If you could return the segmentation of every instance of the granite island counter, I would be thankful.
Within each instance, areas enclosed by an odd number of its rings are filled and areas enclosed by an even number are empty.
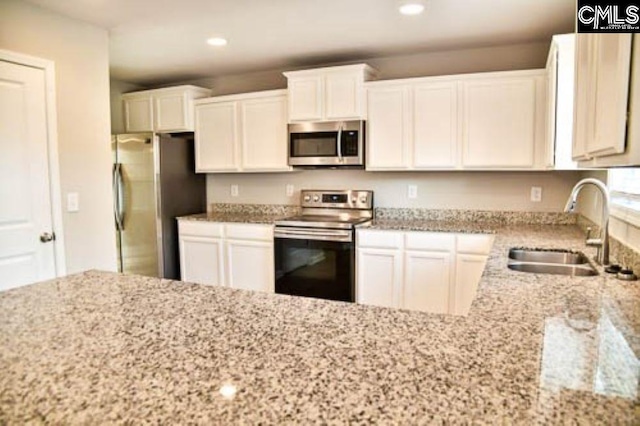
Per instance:
[[[576,226],[519,226],[493,228],[496,238],[472,308],[466,317],[439,315],[247,291],[93,271],[0,293],[0,423],[48,422],[52,423],[157,422],[168,423],[338,423],[420,424],[431,423],[602,423],[635,424],[640,422],[639,380],[640,376],[640,287],[638,282],[625,283],[603,275],[585,278],[519,273],[507,269],[506,251],[513,246],[585,249],[583,237]]]

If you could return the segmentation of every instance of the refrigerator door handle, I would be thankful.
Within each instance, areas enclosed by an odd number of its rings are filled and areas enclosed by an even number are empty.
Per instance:
[[[125,213],[126,209],[125,202],[124,183],[122,175],[121,163],[116,163],[114,166],[114,186],[115,214],[117,226],[119,231],[124,231],[125,226]]]

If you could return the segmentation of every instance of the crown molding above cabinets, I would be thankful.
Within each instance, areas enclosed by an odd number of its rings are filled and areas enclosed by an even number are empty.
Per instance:
[[[366,84],[368,94],[367,151],[367,170],[546,170],[547,149],[545,128],[546,120],[546,76],[544,70],[525,70],[383,81]]]
[[[141,132],[171,133],[194,131],[193,104],[194,99],[210,96],[212,90],[189,85],[183,85],[174,87],[134,92],[121,95],[124,106],[124,116],[125,130],[130,133]]]

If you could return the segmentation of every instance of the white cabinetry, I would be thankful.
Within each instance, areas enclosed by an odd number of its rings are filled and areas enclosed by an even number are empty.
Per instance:
[[[411,79],[368,83],[368,133],[367,170],[495,169],[544,169],[545,142],[545,76],[542,70],[534,70]]]
[[[402,253],[400,249],[389,249],[363,248],[358,247],[356,268],[357,272],[357,302],[362,304],[392,307],[400,307],[399,303],[401,295],[400,292],[402,284]]]
[[[489,75],[466,80],[461,84],[462,98],[462,163],[465,168],[522,169],[544,168],[545,133],[544,128],[546,106],[543,101],[545,96],[545,79],[544,72],[510,72]]]
[[[439,313],[466,314],[472,302],[493,241],[493,236],[477,234],[472,235],[462,234],[423,232],[411,232],[357,229],[356,298],[358,303]]]
[[[224,285],[233,288],[269,292],[274,292],[274,267],[273,226],[256,224],[240,224],[188,221],[180,220],[179,225],[179,238],[181,277],[183,281],[207,284]]]
[[[286,171],[291,170],[287,163],[287,109],[286,90],[278,90],[202,99],[196,102],[195,110],[196,120],[195,139],[197,172],[253,172]]]
[[[545,163],[548,169],[565,170],[577,169],[577,163],[572,160],[574,109],[575,72],[575,34],[553,35],[546,67],[548,84],[547,89],[548,114],[547,123],[547,147]]]
[[[156,132],[161,133],[194,131],[193,106],[193,100],[209,96],[211,92],[209,89],[186,85],[168,88],[135,92],[122,95],[122,99],[124,106],[124,116],[125,128],[127,132]]]
[[[179,221],[179,246],[181,277],[183,281],[214,285],[224,285],[224,261],[223,224],[200,222],[191,222]]]
[[[312,121],[355,120],[366,119],[364,82],[373,77],[373,69],[364,64],[353,65],[289,72],[284,73],[287,79],[289,108],[289,122]]]
[[[593,167],[610,165],[617,165],[616,157],[627,152],[627,106],[629,101],[632,39],[632,34],[577,34],[576,39],[576,83],[573,158],[579,160],[581,166]]]

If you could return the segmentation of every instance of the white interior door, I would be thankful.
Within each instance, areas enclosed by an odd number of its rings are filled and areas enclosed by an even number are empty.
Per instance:
[[[54,241],[47,241],[46,235],[53,233],[48,160],[48,138],[46,116],[45,71],[0,60],[0,291],[55,277],[56,271]],[[46,241],[41,243],[41,236]]]

